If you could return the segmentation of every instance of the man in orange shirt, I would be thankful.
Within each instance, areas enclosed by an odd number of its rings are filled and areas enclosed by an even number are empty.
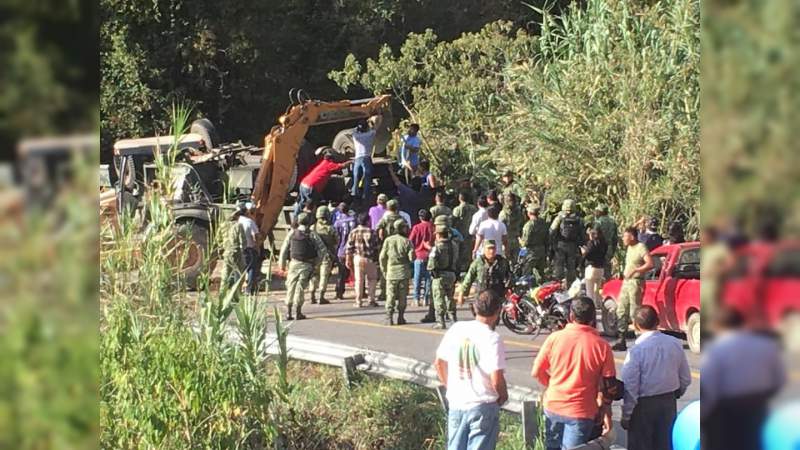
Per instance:
[[[546,340],[533,363],[532,376],[545,387],[543,406],[546,420],[546,449],[551,450],[569,449],[584,444],[590,440],[598,412],[602,413],[604,433],[611,429],[611,400],[602,393],[613,384],[616,374],[611,346],[600,337],[594,326],[595,318],[595,309],[593,301],[585,296],[572,300],[570,322],[564,329],[551,334]]]

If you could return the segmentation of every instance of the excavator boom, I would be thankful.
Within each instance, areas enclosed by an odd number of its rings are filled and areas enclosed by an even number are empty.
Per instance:
[[[259,171],[253,191],[253,200],[257,208],[256,221],[263,236],[267,236],[275,225],[285,202],[286,196],[290,188],[289,183],[296,166],[296,158],[302,142],[310,126],[350,121],[382,114],[390,107],[391,95],[382,95],[377,97],[360,100],[344,100],[333,102],[328,102],[317,100],[303,100],[292,106],[278,119],[278,125],[274,126],[265,138],[265,148]]]

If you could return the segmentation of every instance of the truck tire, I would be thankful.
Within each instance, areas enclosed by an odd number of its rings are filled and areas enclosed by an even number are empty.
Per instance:
[[[688,346],[693,353],[700,353],[701,349],[701,317],[699,312],[692,312],[686,322],[686,334]]]
[[[603,326],[603,335],[611,337],[617,337],[617,323],[616,312],[617,302],[612,298],[608,297],[603,300],[602,322]]]
[[[206,118],[201,118],[192,122],[190,129],[191,133],[199,134],[202,138],[206,145],[206,149],[209,150],[216,147],[220,142],[219,141],[218,135],[212,122]]]
[[[332,144],[332,148],[338,153],[345,156],[349,157],[353,156],[355,152],[353,139],[352,135],[354,128],[346,129],[339,131],[334,139]]]
[[[189,290],[196,290],[198,286],[198,278],[205,266],[205,262],[208,256],[209,228],[207,224],[199,221],[189,220],[177,223],[177,236],[179,240],[177,256],[182,259],[180,271],[184,278],[186,286]],[[183,255],[185,251],[185,260]]]

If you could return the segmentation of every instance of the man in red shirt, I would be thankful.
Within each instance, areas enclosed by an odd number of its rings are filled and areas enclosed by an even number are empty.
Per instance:
[[[409,236],[415,250],[413,295],[417,306],[422,306],[421,296],[424,295],[425,303],[428,304],[431,292],[431,280],[430,275],[427,269],[428,256],[433,245],[435,236],[435,228],[431,221],[431,215],[429,211],[425,209],[421,209],[418,213],[420,222],[414,225]],[[424,283],[424,294],[421,289]]]
[[[609,344],[601,338],[594,325],[596,315],[593,301],[587,297],[580,297],[572,300],[569,324],[563,329],[552,334],[546,339],[533,364],[532,374],[545,388],[543,406],[546,422],[545,437],[547,450],[558,450],[580,446],[590,440],[598,413],[602,413],[604,433],[611,429],[611,398],[606,397],[605,392],[613,386],[616,374],[612,350]]]
[[[294,217],[296,217],[306,204],[312,201],[315,194],[321,194],[332,174],[342,169],[353,162],[337,163],[333,160],[333,150],[330,148],[325,148],[323,159],[316,164],[301,180],[298,190],[298,198],[294,208]]]

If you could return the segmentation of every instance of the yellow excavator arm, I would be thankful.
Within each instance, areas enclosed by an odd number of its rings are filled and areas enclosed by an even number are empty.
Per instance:
[[[253,191],[253,200],[257,210],[256,221],[263,236],[267,236],[276,223],[283,207],[289,188],[289,183],[296,166],[296,158],[302,142],[310,126],[349,121],[366,118],[376,115],[382,115],[390,107],[391,95],[382,95],[377,97],[360,100],[344,100],[333,102],[328,102],[317,100],[303,100],[292,106],[278,119],[278,125],[274,126],[265,138],[264,154]]]

